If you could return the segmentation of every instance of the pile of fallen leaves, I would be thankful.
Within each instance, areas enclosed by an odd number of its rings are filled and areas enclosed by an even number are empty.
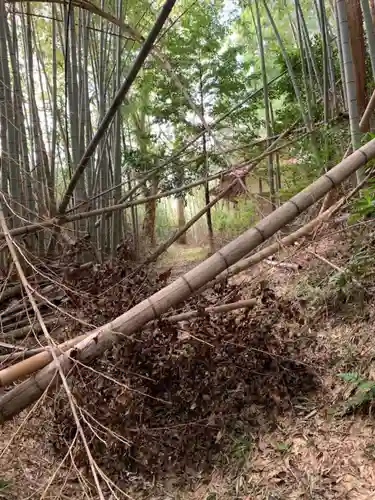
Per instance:
[[[214,466],[223,450],[229,450],[233,440],[267,421],[271,421],[318,385],[316,369],[310,368],[313,339],[309,338],[302,313],[297,305],[275,297],[271,290],[264,290],[261,303],[251,310],[238,310],[222,315],[203,315],[188,322],[171,325],[162,319],[135,335],[134,340],[125,339],[87,367],[79,367],[73,377],[72,390],[77,403],[92,455],[104,472],[120,486],[136,475],[144,479],[156,476],[206,470]],[[76,426],[62,389],[54,402],[52,443],[57,453],[64,455],[76,434]],[[122,280],[121,289],[121,306],[116,305],[116,292],[112,292],[114,300],[102,306],[111,315],[119,307],[122,312],[132,305],[134,290],[145,288],[137,298],[137,302],[159,285],[154,277],[153,285],[149,283],[146,270],[139,274]],[[183,304],[183,310],[202,308],[215,303],[231,302],[241,295],[239,287],[226,285],[212,291],[207,297],[195,297]],[[87,457],[82,441],[78,438],[74,447],[75,465],[89,472]]]
[[[140,267],[138,263],[128,259],[128,248],[124,245],[118,249],[115,259],[107,261],[100,265],[96,265],[89,268],[80,268],[64,278],[65,292],[69,297],[71,313],[96,326],[100,326],[122,314],[139,302],[148,297],[165,286],[166,280],[163,274],[155,272],[152,266]],[[76,329],[70,329],[70,337],[77,334]],[[82,330],[82,325],[77,324],[77,328]]]

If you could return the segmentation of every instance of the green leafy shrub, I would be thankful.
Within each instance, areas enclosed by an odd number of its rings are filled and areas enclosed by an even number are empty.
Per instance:
[[[375,217],[375,180],[372,180],[369,184],[367,188],[363,189],[360,196],[352,202],[350,210],[351,212],[349,222],[352,223],[364,218],[370,218]]]
[[[375,400],[375,381],[373,380],[366,379],[356,372],[346,372],[340,373],[337,376],[346,382],[352,384],[354,388],[354,395],[350,397],[343,405],[343,409],[345,413],[351,412],[362,407]]]
[[[212,214],[213,229],[215,233],[220,233],[221,236],[230,238],[239,234],[250,228],[255,223],[255,211],[254,204],[251,200],[239,198],[235,209],[229,209],[222,205],[221,206],[217,206],[213,209]]]

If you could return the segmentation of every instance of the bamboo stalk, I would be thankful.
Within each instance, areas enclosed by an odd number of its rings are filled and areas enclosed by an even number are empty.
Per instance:
[[[370,129],[370,119],[375,109],[375,90],[374,90],[365,110],[359,124],[359,128],[361,132],[368,132]]]
[[[255,265],[286,247],[291,245],[301,238],[311,233],[315,227],[324,221],[328,220],[332,216],[353,196],[362,188],[372,174],[372,171],[346,196],[345,196],[334,205],[325,211],[321,213],[317,217],[294,232],[286,236],[280,240],[268,246],[254,254],[241,260],[217,276],[216,279],[202,287],[196,294],[201,294],[205,290],[225,281],[229,278]]]
[[[45,347],[38,353],[29,358],[15,364],[0,371],[0,387],[4,387],[12,383],[17,380],[33,373],[41,367],[48,365],[53,359],[50,347]],[[71,348],[86,337],[86,335],[82,335],[58,345],[55,349],[55,353],[60,354]]]
[[[353,150],[357,149],[360,145],[361,141],[361,135],[359,127],[359,114],[356,85],[355,68],[353,61],[352,48],[350,42],[349,28],[347,10],[347,3],[343,0],[337,0],[336,3],[341,41],[343,57],[345,82],[348,104],[351,137]],[[364,174],[360,168],[356,173],[357,183],[360,183],[363,178]]]
[[[57,228],[67,223],[84,219],[99,216],[97,215],[109,214],[117,210],[123,210],[137,205],[146,203],[151,200],[155,199],[159,199],[167,195],[167,193],[160,193],[140,200],[137,200],[116,205],[111,205],[106,207],[79,213],[68,216],[59,217],[20,227],[9,230],[9,234],[12,236],[18,236],[35,233],[43,229],[57,226]],[[293,139],[271,150],[267,150],[255,158],[242,162],[239,166],[243,167],[250,164],[251,166],[254,162],[258,162],[265,158],[269,155],[274,153],[305,137],[308,133],[303,134],[303,135]],[[231,169],[226,169],[210,176],[210,180],[218,179],[225,173],[231,172]],[[278,136],[276,140],[271,144],[274,145],[289,132],[289,129]],[[173,192],[169,192],[169,195],[179,193],[181,188],[176,188]],[[197,183],[191,183],[196,186],[207,181],[202,179]],[[0,239],[4,239],[4,233],[0,232]]]
[[[41,396],[47,388],[55,387],[58,382],[57,371],[67,373],[74,365],[74,357],[83,363],[100,355],[117,341],[121,340],[121,334],[131,335],[150,321],[155,319],[188,298],[192,294],[265,241],[322,197],[331,189],[344,181],[375,156],[375,138],[341,162],[260,222],[200,264],[172,283],[143,301],[111,322],[89,333],[72,349],[63,354],[56,360],[46,366],[40,371],[5,394],[0,399],[0,421],[7,421]]]
[[[0,355],[0,363],[5,362],[16,361],[22,359],[26,359],[37,354],[45,351],[47,349],[44,347],[39,347],[41,348],[23,349],[16,352],[3,355]]]
[[[165,321],[172,323],[176,323],[181,321],[211,314],[216,314],[229,312],[237,309],[248,308],[254,306],[258,302],[257,299],[248,299],[246,300],[242,300],[232,303],[224,304],[217,306],[213,306],[205,308],[201,310],[188,311],[175,315],[165,318]]]

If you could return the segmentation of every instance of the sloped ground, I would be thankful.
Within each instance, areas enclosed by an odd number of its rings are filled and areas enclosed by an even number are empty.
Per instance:
[[[337,375],[341,372],[358,372],[367,379],[375,379],[375,345],[372,340],[375,333],[375,319],[371,261],[366,270],[359,255],[349,276],[337,271],[346,267],[353,250],[345,239],[333,235],[317,245],[313,242],[288,260],[303,266],[299,271],[265,264],[233,280],[235,284],[211,294],[202,305],[259,294],[258,282],[266,280],[268,286],[260,304],[247,313],[238,311],[222,317],[202,318],[182,327],[169,329],[162,323],[145,332],[143,349],[138,349],[136,343],[130,343],[106,356],[91,368],[108,373],[140,392],[120,390],[92,373],[81,371],[75,386],[80,407],[93,415],[90,445],[99,464],[132,498],[191,500],[268,499],[373,499],[375,488],[374,463],[375,438],[371,404],[360,405],[354,413],[347,413],[346,403],[354,391],[352,385],[343,382]],[[72,451],[74,463],[70,461],[68,445],[76,433],[61,394],[35,413],[15,437],[12,445],[0,459],[1,480],[9,482],[9,488],[0,490],[5,498],[39,498],[63,457],[68,456],[44,498],[91,498],[93,491],[87,480],[85,459],[79,442]],[[128,446],[100,433],[100,424],[108,426],[108,412],[113,431],[122,433],[132,444]],[[25,417],[25,413],[2,429],[2,446]],[[172,278],[188,265],[184,262],[171,269]],[[124,497],[118,490],[105,498]],[[196,301],[190,301],[185,307],[196,307]],[[318,260],[316,254],[329,262]],[[82,493],[82,482],[87,493]]]
[[[252,271],[235,277],[232,281],[244,287],[261,279],[274,288],[280,297],[297,298],[307,325],[292,332],[294,337],[303,336],[309,346],[306,355],[320,381],[318,390],[307,393],[298,401],[293,401],[285,413],[279,413],[276,423],[267,418],[259,426],[244,434],[226,454],[227,468],[217,467],[208,480],[207,476],[194,491],[181,493],[179,497],[173,492],[159,498],[204,499],[280,500],[289,499],[373,499],[375,494],[374,459],[375,439],[372,403],[361,405],[353,412],[348,412],[347,407],[354,390],[352,385],[344,383],[337,375],[343,372],[359,372],[366,380],[375,380],[375,345],[372,340],[375,334],[375,314],[372,276],[374,271],[370,255],[373,251],[372,234],[367,234],[364,246],[361,234],[342,235],[333,230],[325,238],[307,243],[301,251],[291,250],[280,255],[278,260],[298,264],[303,269],[297,270],[263,264]],[[328,262],[323,262],[316,257],[322,257]]]

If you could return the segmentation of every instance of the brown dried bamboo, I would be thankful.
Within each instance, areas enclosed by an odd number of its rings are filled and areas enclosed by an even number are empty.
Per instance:
[[[45,351],[47,349],[44,347],[39,347],[41,348],[24,349],[16,350],[18,351],[12,353],[1,355],[0,356],[0,364],[3,362],[7,362],[21,360],[26,359],[37,354]]]
[[[200,264],[163,289],[143,301],[111,322],[91,332],[72,349],[59,356],[58,360],[51,363],[27,380],[23,382],[0,398],[0,421],[3,422],[11,418],[41,396],[47,388],[54,387],[58,382],[57,372],[58,366],[66,374],[73,368],[76,359],[84,363],[98,356],[117,341],[121,340],[121,333],[129,336],[151,321],[186,299],[220,273],[238,261],[279,230],[322,197],[330,190],[348,178],[371,159],[375,157],[375,138],[337,165],[260,222]]]
[[[46,347],[40,352],[27,359],[21,361],[0,371],[0,387],[4,387],[19,379],[32,374],[41,367],[44,367],[53,360],[53,358],[50,347]],[[86,337],[86,333],[80,336],[69,340],[59,345],[54,349],[56,354],[60,354],[75,346],[78,343]]]

